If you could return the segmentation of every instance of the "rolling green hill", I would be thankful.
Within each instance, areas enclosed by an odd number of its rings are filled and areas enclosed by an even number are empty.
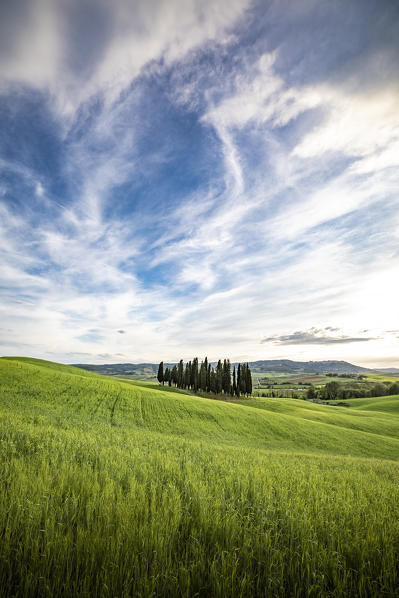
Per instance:
[[[344,596],[395,596],[398,586],[399,489],[399,397],[349,400],[349,407],[322,406],[298,400],[257,399],[233,403],[204,399],[151,384],[106,377],[67,366],[32,359],[0,359],[0,550],[0,594],[7,596]]]

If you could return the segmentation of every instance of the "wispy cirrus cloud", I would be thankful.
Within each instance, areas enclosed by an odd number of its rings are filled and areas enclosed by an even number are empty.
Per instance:
[[[216,7],[210,2],[199,5],[195,0],[168,2],[158,0],[150,4],[143,1],[132,3],[125,0],[115,3],[112,7],[105,2],[88,2],[84,5],[76,1],[67,4],[45,0],[23,1],[23,11],[4,6],[2,14],[2,34],[6,50],[1,61],[2,85],[27,85],[34,88],[48,89],[55,101],[56,109],[66,116],[71,116],[88,100],[100,93],[110,105],[116,100],[122,92],[128,88],[146,65],[161,58],[168,63],[178,60],[193,48],[224,35],[227,28],[232,26],[249,4],[244,0],[220,1]]]

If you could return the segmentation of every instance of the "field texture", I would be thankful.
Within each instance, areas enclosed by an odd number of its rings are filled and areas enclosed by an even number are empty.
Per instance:
[[[398,596],[399,579],[399,396],[348,400],[349,407],[329,407],[288,399],[257,399],[235,404],[205,399],[144,383],[111,379],[66,366],[26,359],[0,359],[0,595],[14,597],[98,596],[111,598],[133,596],[297,597]]]

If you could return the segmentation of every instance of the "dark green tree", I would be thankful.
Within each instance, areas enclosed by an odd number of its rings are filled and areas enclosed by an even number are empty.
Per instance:
[[[246,389],[247,395],[252,395],[252,380],[251,371],[249,367],[249,365],[247,362],[246,367]]]
[[[163,361],[161,361],[158,368],[158,372],[157,376],[158,382],[164,384],[164,374],[163,365]]]
[[[340,387],[339,383],[333,380],[333,381],[327,383],[324,388],[324,394],[326,399],[329,400],[333,400],[337,399]]]
[[[372,396],[378,397],[381,396],[388,394],[388,390],[384,383],[379,382],[375,384],[372,389]]]
[[[190,381],[192,389],[196,392],[197,392],[198,388],[199,375],[198,368],[198,358],[194,358],[191,367],[191,377]]]
[[[222,380],[222,388],[224,393],[226,394],[230,394],[231,390],[231,369],[230,362],[228,359],[224,359],[223,365]]]
[[[171,382],[175,385],[177,385],[177,367],[178,366],[174,365],[171,371],[171,375],[170,378]]]
[[[205,392],[206,392],[207,384],[207,360],[205,357],[205,361],[202,362],[200,367],[199,376],[199,389]]]
[[[306,399],[309,400],[314,400],[316,397],[316,391],[314,387],[312,386],[311,386],[307,389],[306,394]]]
[[[399,394],[399,382],[397,381],[395,382],[394,382],[389,386],[388,391],[389,395],[394,395]]]
[[[217,364],[216,371],[216,393],[219,394],[222,392],[223,384],[223,367],[220,359]]]
[[[183,360],[180,360],[180,361],[177,368],[177,385],[179,388],[183,388],[184,382],[184,369]]]
[[[240,385],[239,383],[240,389],[240,393],[244,395],[246,395],[247,391],[246,387],[247,383],[246,367],[244,363],[239,365],[240,369]]]
[[[184,388],[189,389],[190,389],[191,379],[191,361],[190,361],[186,363],[184,377]]]
[[[236,369],[234,365],[233,370],[233,377],[232,392],[233,396],[236,395],[237,391],[236,374]]]
[[[237,383],[236,394],[238,398],[240,396],[241,388],[241,364],[238,364],[237,373]]]
[[[211,368],[209,376],[209,388],[210,392],[215,393],[217,392],[216,373],[214,369],[215,368]]]

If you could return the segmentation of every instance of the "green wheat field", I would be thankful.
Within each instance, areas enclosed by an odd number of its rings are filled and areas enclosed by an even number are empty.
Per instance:
[[[324,406],[293,399],[250,399],[236,404],[197,397],[152,384],[112,379],[67,366],[31,359],[1,358],[0,367],[0,594],[11,597],[222,597],[355,597],[398,596],[399,582],[399,396],[348,400],[349,407]]]

